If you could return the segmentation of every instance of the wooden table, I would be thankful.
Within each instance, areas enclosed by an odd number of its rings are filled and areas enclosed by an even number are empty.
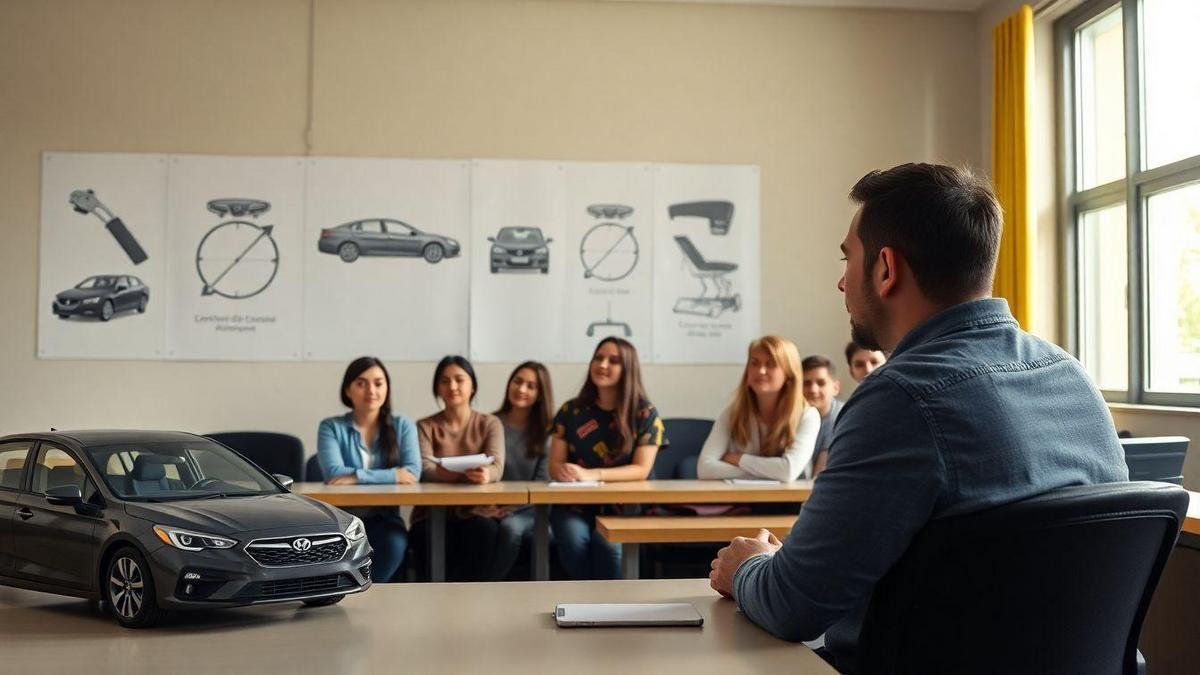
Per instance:
[[[1200,535],[1200,492],[1193,491],[1189,491],[1190,501],[1187,515],[1182,530],[1189,534]]]
[[[707,579],[634,581],[440,584],[381,584],[329,608],[303,608],[297,603],[181,614],[159,629],[123,630],[110,617],[98,615],[82,600],[0,587],[0,635],[4,636],[3,661],[24,675],[79,673],[142,675],[185,672],[194,675],[281,671],[293,675],[350,675],[384,673],[486,673],[490,675],[560,673],[601,675],[676,672],[690,675],[780,672],[831,675],[837,672],[805,646],[776,639],[753,624],[709,588]],[[561,602],[669,602],[691,602],[705,618],[700,628],[559,629],[553,624],[552,609]]]

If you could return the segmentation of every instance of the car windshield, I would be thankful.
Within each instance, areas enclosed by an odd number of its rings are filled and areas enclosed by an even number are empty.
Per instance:
[[[281,493],[280,488],[261,470],[224,446],[208,440],[198,438],[186,441],[114,444],[87,448],[90,458],[112,492],[122,499],[133,501],[171,501],[203,498],[260,495]]]
[[[115,287],[116,283],[116,278],[107,276],[90,277],[79,283],[75,288],[84,289],[109,289]]]
[[[540,243],[543,239],[542,234],[539,228],[506,227],[501,229],[498,234],[498,240],[508,243],[523,243],[527,244]]]

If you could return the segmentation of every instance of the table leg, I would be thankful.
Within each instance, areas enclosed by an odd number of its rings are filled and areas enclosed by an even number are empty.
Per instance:
[[[535,518],[534,539],[534,544],[532,552],[533,560],[532,562],[534,581],[549,581],[549,506],[545,504],[535,504],[534,509]]]
[[[621,561],[622,573],[624,579],[640,579],[639,560],[639,545],[635,543],[622,543],[622,557]]]
[[[430,568],[431,582],[443,582],[446,578],[445,560],[446,548],[446,506],[432,506],[430,510],[429,546],[430,550]]]

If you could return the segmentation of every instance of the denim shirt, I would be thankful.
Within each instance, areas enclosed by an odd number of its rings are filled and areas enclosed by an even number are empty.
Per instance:
[[[835,426],[826,470],[818,477],[811,496],[779,552],[750,557],[736,572],[732,592],[741,610],[757,624],[784,640],[812,640],[825,633],[825,645],[840,669],[851,668],[861,620],[874,585],[904,553],[915,534],[931,519],[977,511],[1067,486],[1129,480],[1111,415],[1097,389],[1076,360],[1054,345],[1020,330],[1003,299],[983,299],[956,305],[924,321],[903,338],[887,362],[865,379],[846,403]]]
[[[352,412],[344,415],[327,418],[319,424],[317,452],[322,471],[326,479],[344,475],[354,475],[361,484],[396,483],[396,468],[405,468],[418,480],[421,473],[420,453],[416,425],[404,415],[397,415],[393,417],[399,451],[399,462],[395,467],[364,469],[360,450],[363,446],[362,437],[354,424]],[[381,466],[384,462],[377,437],[369,452],[374,466]]]

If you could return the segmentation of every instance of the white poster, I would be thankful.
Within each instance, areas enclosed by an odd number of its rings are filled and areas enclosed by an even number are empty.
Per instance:
[[[562,163],[482,160],[473,162],[471,198],[471,240],[473,253],[471,284],[471,355],[474,360],[494,362],[517,362],[530,359],[561,363],[565,357],[566,277],[569,257],[578,253],[568,250],[565,234],[565,172]]]
[[[166,288],[164,255],[166,155],[98,153],[46,153],[43,157],[40,245],[41,258],[38,303],[38,356],[45,358],[131,359],[164,359],[164,324],[169,295]]]
[[[322,158],[308,161],[304,250],[304,358],[324,360],[348,360],[363,355],[374,355],[386,360],[435,361],[448,354],[465,354],[468,349],[470,231],[469,206],[470,175],[467,161],[421,161],[382,159]]]
[[[304,160],[296,157],[258,158],[206,156],[172,156],[169,163],[167,199],[169,275],[168,357],[178,359],[261,360],[297,360],[302,358],[302,293],[304,233]]]
[[[567,230],[564,249],[567,266],[569,300],[566,304],[567,361],[588,363],[599,340],[608,336],[617,336],[630,340],[646,358],[652,348],[653,304],[653,172],[650,164],[608,163],[567,163],[566,168]]]
[[[656,165],[654,191],[655,210],[654,361],[660,363],[734,364],[744,362],[746,345],[760,333],[759,173],[755,166]]]

